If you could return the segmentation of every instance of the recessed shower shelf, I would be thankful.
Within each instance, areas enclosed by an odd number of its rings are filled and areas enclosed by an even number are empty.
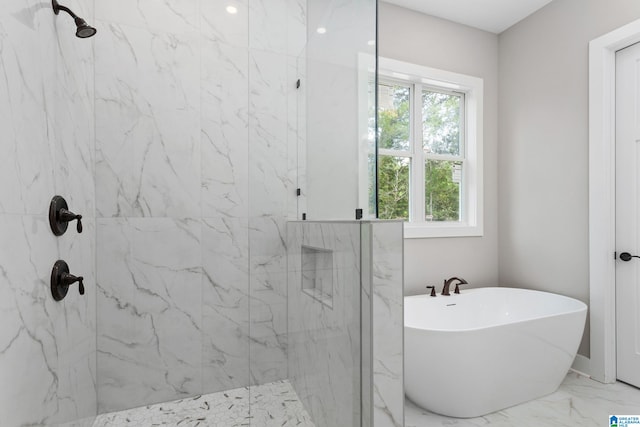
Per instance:
[[[333,275],[334,270],[333,257],[333,251],[328,249],[314,247],[302,245],[302,291],[316,300],[328,307],[333,308]]]

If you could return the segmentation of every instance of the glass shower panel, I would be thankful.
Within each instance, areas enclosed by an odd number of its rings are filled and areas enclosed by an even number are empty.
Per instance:
[[[298,94],[296,83],[299,77],[297,64],[306,44],[306,0],[274,1],[249,1],[248,98],[248,220],[249,346],[249,390],[252,426],[281,425],[295,413],[298,401],[289,381],[287,359],[288,341],[287,334],[286,225],[288,218],[296,216],[296,188]]]
[[[98,412],[105,413],[200,395],[213,408],[229,396],[234,396],[234,416],[245,421],[249,415],[249,306],[248,133],[249,98],[248,11],[246,2],[238,1],[232,14],[221,2],[185,2],[170,5],[141,1],[134,14],[121,8],[116,2],[96,3],[95,72],[95,132],[97,300],[97,376]]]
[[[373,146],[375,98],[370,96],[375,74],[376,4],[374,0],[292,0],[286,1],[249,3],[248,130],[249,360],[251,424],[257,426],[270,425],[267,418],[318,426],[360,426],[360,318],[359,303],[358,272],[354,269],[348,286],[344,285],[346,270],[347,255],[359,260],[357,240],[341,239],[346,231],[321,230],[319,236],[331,234],[335,246],[310,243],[292,258],[287,253],[292,231],[287,222],[305,217],[310,219],[353,218],[357,207],[369,209],[369,177],[374,175],[369,163]],[[304,274],[305,280],[298,286],[291,283],[291,267]],[[275,396],[283,396],[284,402],[275,415],[268,403]],[[328,374],[327,368],[339,358],[344,364]],[[358,187],[363,182],[364,194]]]
[[[345,0],[308,0],[307,5],[307,41],[304,64],[305,108],[304,125],[298,130],[304,133],[303,143],[306,156],[299,168],[304,170],[305,181],[301,185],[306,198],[305,210],[299,212],[298,219],[305,213],[310,220],[354,219],[356,209],[363,208],[365,217],[375,216],[375,203],[369,197],[371,187],[375,186],[375,143],[375,94],[370,90],[374,87],[376,63],[376,2],[372,0],[349,1]]]

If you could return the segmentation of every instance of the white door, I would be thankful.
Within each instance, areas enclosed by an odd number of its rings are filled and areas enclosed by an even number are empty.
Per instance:
[[[616,269],[616,308],[617,378],[640,388],[640,258],[636,258],[640,253],[640,100],[640,43],[616,52],[616,248],[617,252]]]

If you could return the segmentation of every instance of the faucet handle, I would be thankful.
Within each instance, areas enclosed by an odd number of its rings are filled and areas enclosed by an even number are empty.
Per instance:
[[[458,284],[457,282],[455,288],[454,293],[456,294],[460,294],[459,285],[464,285],[469,283],[464,279],[460,278],[458,278]]]
[[[451,279],[445,279],[443,282],[443,287],[441,293],[441,295],[445,296],[449,296],[450,295],[449,288],[454,278],[449,278]]]
[[[68,227],[68,223],[72,221],[77,221],[76,227],[77,233],[82,233],[83,229],[81,220],[83,216],[72,212],[68,209],[68,205],[66,201],[63,197],[57,195],[52,198],[49,210],[49,221],[52,232],[57,236],[63,235],[66,231]]]
[[[84,278],[83,276],[75,276],[69,273],[62,272],[60,276],[60,281],[61,285],[69,287],[72,284],[77,282],[79,285],[79,291],[80,295],[84,295],[85,289],[83,282]]]
[[[85,291],[84,280],[83,276],[76,276],[69,273],[69,266],[64,260],[58,260],[54,265],[53,269],[52,269],[50,285],[53,298],[57,301],[62,300],[67,294],[69,286],[77,282],[80,295],[84,295]]]
[[[75,220],[77,220],[77,224],[76,228],[78,233],[82,233],[83,229],[82,222],[81,223],[82,215],[78,214],[76,214],[66,209],[62,208],[59,212],[59,219],[60,221],[69,222]]]
[[[435,297],[437,296],[435,288],[435,286],[426,286],[427,289],[431,289],[430,295],[431,297]]]

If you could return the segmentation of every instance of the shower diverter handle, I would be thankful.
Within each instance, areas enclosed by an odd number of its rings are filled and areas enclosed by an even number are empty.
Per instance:
[[[52,232],[57,236],[63,235],[66,231],[68,227],[68,223],[72,221],[77,221],[76,227],[77,233],[82,233],[83,229],[81,220],[83,216],[72,212],[68,209],[68,205],[65,199],[60,196],[54,196],[51,201],[49,211],[49,221]]]
[[[70,273],[68,264],[62,260],[57,260],[52,270],[50,285],[52,295],[55,301],[60,301],[66,297],[69,286],[77,282],[80,295],[85,295],[85,288],[83,282],[84,278],[81,276],[76,276]]]
[[[622,252],[619,256],[619,258],[623,261],[629,261],[633,258],[640,258],[640,256],[634,255],[632,255],[628,252]]]
[[[64,209],[60,209],[58,217],[59,221],[69,222],[75,220],[77,220],[77,224],[76,229],[78,233],[82,233],[83,229],[81,219],[82,219],[82,215],[76,214],[68,210],[63,208]]]

